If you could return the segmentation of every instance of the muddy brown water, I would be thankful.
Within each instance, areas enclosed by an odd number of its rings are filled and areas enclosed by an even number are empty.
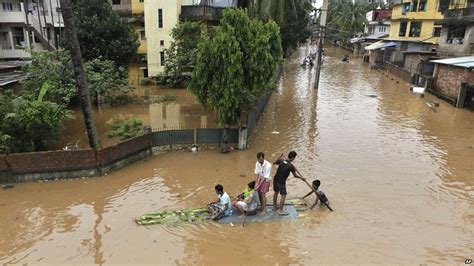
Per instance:
[[[237,264],[397,263],[403,264],[426,263],[459,264],[474,256],[474,112],[457,109],[429,95],[422,99],[408,92],[408,85],[369,69],[358,58],[348,63],[341,62],[343,51],[328,48],[319,91],[312,90],[310,80],[314,70],[301,68],[299,64],[307,53],[307,48],[302,48],[286,61],[278,90],[272,95],[250,149],[222,155],[216,149],[196,153],[177,151],[159,155],[99,178],[39,183],[19,184],[9,191],[0,191],[0,263],[92,263]],[[248,223],[244,229],[237,225],[208,223],[176,226],[137,226],[132,219],[148,211],[202,206],[215,197],[212,186],[220,182],[230,194],[235,195],[252,179],[256,152],[262,150],[270,160],[293,149],[299,152],[295,164],[303,175],[310,179],[319,178],[335,212],[319,207],[299,219],[286,222]],[[289,197],[299,197],[309,190],[300,180],[290,179],[288,183]],[[426,105],[427,101],[440,103],[435,112]]]
[[[155,130],[172,129],[213,128],[218,127],[216,113],[209,109],[203,109],[192,93],[185,89],[169,89],[159,88],[155,86],[139,86],[133,92],[131,96],[134,96],[138,102],[141,101],[144,103],[131,103],[117,106],[94,106],[93,112],[99,137],[104,147],[113,145],[119,142],[118,138],[111,138],[107,137],[107,132],[111,129],[111,125],[114,120],[135,118],[142,121],[144,126],[150,126]],[[56,148],[60,149],[67,146],[72,147],[88,148],[88,141],[81,110],[78,106],[73,109],[75,115],[75,119],[65,121],[61,138]],[[164,96],[172,96],[176,99],[168,103],[158,103],[157,100]],[[145,99],[151,101],[151,103],[145,103]]]

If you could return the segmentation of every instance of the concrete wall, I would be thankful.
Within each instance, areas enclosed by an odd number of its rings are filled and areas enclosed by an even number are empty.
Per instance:
[[[174,1],[164,0],[156,0],[154,1],[145,1],[145,22],[147,45],[148,50],[147,52],[148,70],[149,76],[156,76],[162,72],[164,68],[160,59],[160,53],[169,47],[172,37],[170,36],[172,28],[178,23],[181,10],[181,0]],[[159,29],[158,20],[158,10],[163,9],[163,27]],[[164,40],[164,45],[160,45],[160,40]]]
[[[438,51],[440,55],[448,57],[449,56],[468,56],[474,54],[474,24],[470,24],[466,29],[465,35],[463,40],[463,44],[447,44],[448,32],[448,27],[443,27],[439,41]]]
[[[109,0],[110,5],[111,3],[112,9],[112,10],[122,16],[130,16],[132,13],[132,0],[120,0],[120,5],[113,5],[113,0]]]
[[[461,87],[461,83],[466,82],[471,85],[474,84],[474,72],[467,68],[457,67],[448,65],[440,64],[436,64],[434,72],[434,78],[433,89],[442,94],[451,98],[456,99],[458,95],[459,91]]]

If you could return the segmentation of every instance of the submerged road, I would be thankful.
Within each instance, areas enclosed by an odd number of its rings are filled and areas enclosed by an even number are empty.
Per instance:
[[[41,183],[17,184],[14,189],[0,192],[0,263],[79,263],[248,264],[384,263],[415,264],[427,263],[460,264],[474,255],[474,112],[454,108],[430,95],[422,99],[408,92],[408,84],[369,68],[358,59],[347,63],[341,62],[343,51],[328,47],[319,90],[312,90],[313,70],[298,66],[309,51],[304,46],[286,60],[277,91],[272,96],[249,149],[222,155],[216,149],[194,153],[183,151],[165,153],[99,178]],[[236,195],[252,179],[256,152],[265,151],[268,160],[273,160],[282,152],[287,154],[291,149],[299,153],[294,164],[307,179],[319,178],[335,212],[317,207],[297,220],[281,222],[249,223],[244,227],[213,223],[173,226],[156,225],[145,227],[135,225],[133,218],[151,210],[198,207],[215,198],[213,186],[220,182],[229,194]],[[289,197],[300,197],[308,191],[305,183],[291,178],[288,182]],[[425,102],[440,102],[435,113]]]

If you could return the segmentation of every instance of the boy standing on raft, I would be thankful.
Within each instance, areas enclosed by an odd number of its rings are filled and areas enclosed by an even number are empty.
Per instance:
[[[283,210],[287,193],[286,186],[286,181],[290,173],[291,172],[295,178],[301,179],[302,180],[306,180],[296,173],[296,168],[292,163],[298,154],[294,151],[290,151],[288,155],[288,160],[281,160],[281,156],[273,163],[279,166],[275,175],[273,184],[274,192],[273,203],[275,213],[278,209],[278,215],[288,215],[288,213]],[[277,205],[278,193],[281,197],[279,208]]]
[[[271,163],[264,159],[265,155],[263,152],[257,152],[257,161],[255,166],[256,182],[255,189],[259,194],[259,198],[261,205],[262,209],[261,211],[261,215],[265,215],[267,211],[266,208],[266,194],[269,190],[270,185],[271,181],[271,170],[272,166]]]

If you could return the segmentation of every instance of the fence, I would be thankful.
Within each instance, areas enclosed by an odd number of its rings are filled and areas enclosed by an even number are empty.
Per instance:
[[[392,64],[387,63],[387,71],[388,73],[396,76],[407,82],[408,82],[412,83],[413,81],[412,74],[408,71],[402,68]]]
[[[118,143],[118,144],[97,150],[91,149],[67,150],[9,154],[5,155],[0,154],[0,180],[20,182],[18,181],[32,181],[40,179],[71,178],[73,177],[92,176],[96,176],[152,155],[152,147],[165,146],[200,144],[215,144],[220,145],[223,141],[223,128],[198,128],[196,129],[187,129],[165,130],[150,133]],[[233,144],[238,143],[239,128],[230,128],[228,131],[228,143]]]

